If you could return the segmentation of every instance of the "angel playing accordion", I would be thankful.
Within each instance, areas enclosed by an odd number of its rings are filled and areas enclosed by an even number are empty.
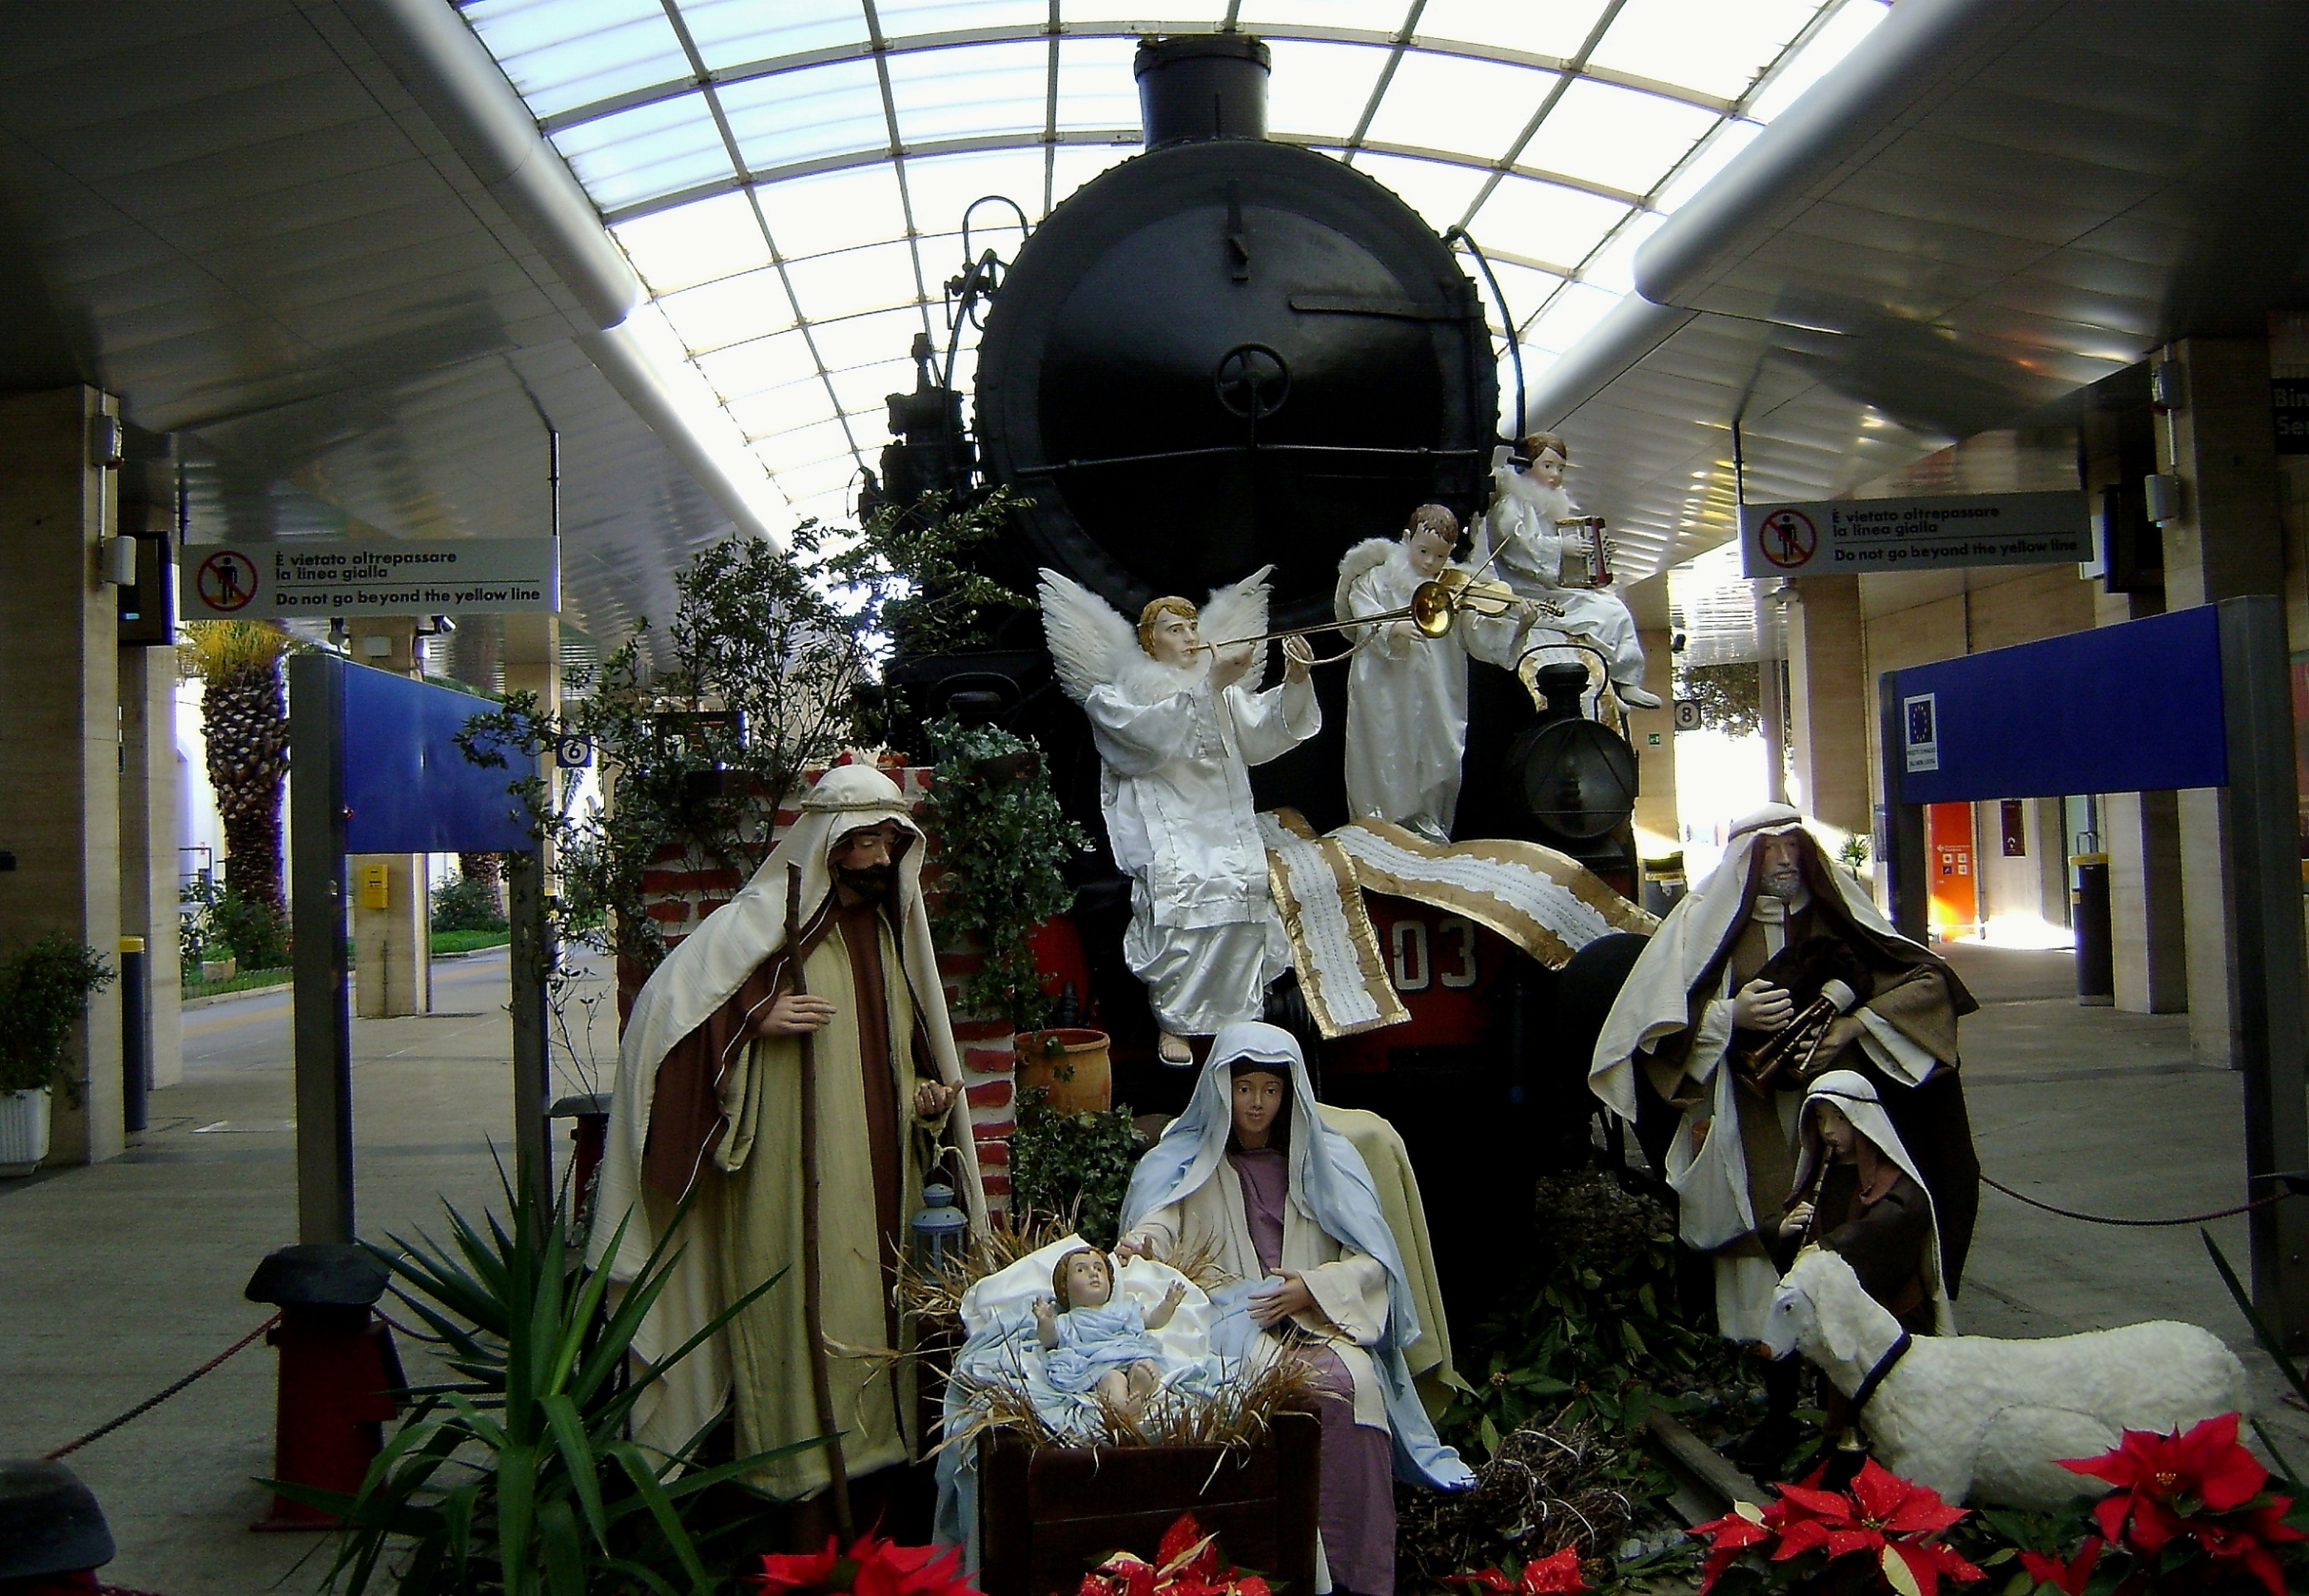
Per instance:
[[[1277,757],[1319,731],[1320,715],[1310,678],[1310,652],[1298,638],[1285,640],[1283,683],[1262,693],[1253,686],[1264,649],[1219,646],[1267,631],[1268,567],[1212,594],[1201,610],[1184,598],[1161,597],[1146,605],[1135,626],[1094,594],[1055,571],[1042,570],[1040,592],[1047,637],[1062,688],[1088,715],[1103,766],[1101,803],[1116,865],[1133,878],[1133,917],[1123,943],[1126,960],[1147,988],[1166,1065],[1191,1064],[1187,1036],[1212,1034],[1229,1022],[1262,1017],[1266,988],[1289,966],[1288,945],[1268,893],[1266,856],[1253,807],[1247,768]]]

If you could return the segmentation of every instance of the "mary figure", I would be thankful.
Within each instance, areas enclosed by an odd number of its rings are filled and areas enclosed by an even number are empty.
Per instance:
[[[1406,1368],[1403,1351],[1421,1335],[1409,1281],[1369,1170],[1353,1144],[1322,1120],[1296,1040],[1271,1024],[1239,1022],[1218,1031],[1188,1108],[1136,1167],[1126,1201],[1120,1255],[1207,1256],[1236,1285],[1213,1292],[1215,1304],[1239,1298],[1251,1332],[1233,1353],[1254,1364],[1286,1354],[1311,1366],[1321,1423],[1320,1589],[1344,1589],[1363,1596],[1393,1596],[1395,1520],[1391,1476],[1447,1490],[1470,1485],[1473,1472],[1436,1435]]]

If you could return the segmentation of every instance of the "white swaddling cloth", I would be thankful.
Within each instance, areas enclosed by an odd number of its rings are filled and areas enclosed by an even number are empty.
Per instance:
[[[1131,1259],[1116,1271],[1113,1295],[1105,1309],[1077,1308],[1057,1316],[1062,1344],[1047,1354],[1037,1340],[1033,1305],[1051,1296],[1051,1271],[1060,1257],[1088,1244],[1069,1235],[975,1282],[964,1295],[961,1310],[966,1339],[956,1357],[955,1371],[965,1381],[1013,1383],[1025,1391],[1038,1411],[1054,1428],[1091,1436],[1100,1428],[1101,1410],[1094,1388],[1097,1373],[1148,1357],[1161,1372],[1162,1389],[1208,1390],[1220,1374],[1209,1343],[1210,1298],[1177,1270],[1147,1258]],[[1185,1296],[1160,1330],[1146,1328],[1146,1316],[1157,1311],[1173,1282],[1185,1286]],[[1133,1320],[1138,1328],[1106,1358],[1101,1332],[1123,1326]],[[1069,1319],[1088,1334],[1067,1335]]]

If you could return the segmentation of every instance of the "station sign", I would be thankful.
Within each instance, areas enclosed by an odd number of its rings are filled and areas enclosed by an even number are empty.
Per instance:
[[[2094,558],[2091,516],[2083,493],[2064,491],[1866,499],[1744,505],[1740,513],[1743,574],[1751,579],[1793,575],[1848,574],[2013,565],[2080,563]]]
[[[185,620],[558,612],[559,606],[558,539],[297,539],[276,542],[186,546],[179,558],[180,617]]]

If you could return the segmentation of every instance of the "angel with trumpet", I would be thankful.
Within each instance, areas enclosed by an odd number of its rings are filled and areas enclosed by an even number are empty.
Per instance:
[[[1146,605],[1135,627],[1095,594],[1051,569],[1040,573],[1045,631],[1062,688],[1087,714],[1103,765],[1101,797],[1109,841],[1118,867],[1133,878],[1132,919],[1124,939],[1125,959],[1147,988],[1164,1064],[1182,1067],[1193,1062],[1187,1038],[1263,1015],[1266,988],[1289,967],[1289,945],[1268,892],[1266,852],[1256,818],[1247,770],[1276,758],[1319,732],[1321,716],[1310,682],[1311,651],[1299,636],[1284,638],[1284,670],[1280,685],[1259,692],[1253,669],[1263,660],[1271,565],[1212,593],[1201,609],[1183,597],[1161,597]]]

